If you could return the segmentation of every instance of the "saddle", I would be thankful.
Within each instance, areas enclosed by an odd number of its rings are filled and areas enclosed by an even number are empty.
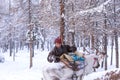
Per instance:
[[[69,68],[73,70],[73,71],[77,71],[81,69],[84,69],[86,65],[85,60],[85,58],[77,56],[76,54],[68,54],[70,55],[65,54],[61,56],[63,57],[61,58],[63,63]]]

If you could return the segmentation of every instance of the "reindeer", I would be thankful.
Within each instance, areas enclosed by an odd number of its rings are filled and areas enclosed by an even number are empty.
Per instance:
[[[56,63],[55,64],[51,65],[54,67],[49,68],[51,67],[49,67],[43,70],[43,72],[44,80],[82,80],[85,74],[86,75],[87,75],[91,73],[97,68],[99,67],[99,62],[101,58],[102,60],[101,55],[102,54],[97,55],[95,54],[91,54],[87,55],[86,53],[85,57],[86,59],[85,60],[85,64],[87,64],[84,68],[77,71],[74,70],[67,67],[66,66],[66,65],[61,62],[62,63],[57,63],[57,64],[56,66]],[[57,67],[55,67],[53,65],[54,65]]]

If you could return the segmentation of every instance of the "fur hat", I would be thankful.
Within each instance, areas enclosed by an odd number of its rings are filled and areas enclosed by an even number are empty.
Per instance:
[[[54,42],[55,43],[57,43],[61,44],[62,42],[60,37],[57,37]]]

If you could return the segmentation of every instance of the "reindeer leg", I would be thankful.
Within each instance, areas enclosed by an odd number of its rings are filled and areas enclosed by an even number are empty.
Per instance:
[[[61,80],[55,76],[52,76],[52,80]]]
[[[80,78],[79,80],[83,80],[83,73],[82,75],[81,73]]]

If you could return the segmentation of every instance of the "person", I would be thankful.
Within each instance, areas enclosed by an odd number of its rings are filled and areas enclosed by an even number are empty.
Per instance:
[[[47,58],[48,62],[52,63],[52,62],[56,63],[63,62],[67,67],[72,68],[72,67],[69,62],[74,61],[74,60],[70,55],[69,57],[69,53],[73,53],[79,56],[80,57],[84,57],[84,55],[83,54],[78,52],[76,47],[75,46],[63,45],[60,37],[57,37],[54,41],[55,46],[54,47],[52,51],[50,51]]]
[[[54,46],[53,50],[49,52],[49,54],[47,58],[48,62],[52,63],[51,62],[57,63],[60,62],[60,56],[62,56],[64,54],[68,54],[70,52],[74,52],[78,49],[74,46],[64,45],[62,45],[62,42],[60,37],[57,37],[54,41],[55,46]]]

